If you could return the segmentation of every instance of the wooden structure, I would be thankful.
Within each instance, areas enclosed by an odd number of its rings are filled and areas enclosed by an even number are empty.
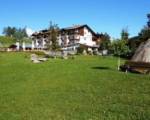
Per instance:
[[[136,51],[134,55],[130,61],[125,62],[125,64],[121,66],[120,67],[121,70],[124,71],[136,72],[145,74],[150,73],[150,39],[145,42],[141,43],[141,44],[137,50]]]
[[[150,72],[150,63],[141,62],[127,61],[126,61],[124,65],[120,66],[120,70],[126,72],[132,72],[145,74],[149,74]]]

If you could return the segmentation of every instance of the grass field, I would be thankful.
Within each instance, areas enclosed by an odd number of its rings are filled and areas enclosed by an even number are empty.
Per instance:
[[[45,63],[39,64],[34,64],[30,62],[30,58],[28,53],[0,53],[0,120],[150,120],[150,75],[141,75],[137,74],[125,73],[117,71],[117,58],[111,57],[80,56],[78,56],[73,60],[51,59]]]

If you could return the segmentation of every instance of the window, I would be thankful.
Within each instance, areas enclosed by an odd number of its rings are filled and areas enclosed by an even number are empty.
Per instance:
[[[75,29],[75,33],[78,33],[80,31],[76,30]]]

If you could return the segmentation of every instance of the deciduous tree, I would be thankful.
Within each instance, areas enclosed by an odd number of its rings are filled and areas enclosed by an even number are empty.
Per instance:
[[[48,31],[49,31],[49,35],[47,43],[47,48],[50,50],[56,51],[57,50],[60,48],[58,41],[59,29],[58,25],[57,24],[53,24],[51,21],[50,24]]]
[[[109,50],[111,42],[110,37],[108,33],[103,33],[105,34],[102,33],[100,34],[99,35],[101,40],[100,45],[100,49],[103,50]]]

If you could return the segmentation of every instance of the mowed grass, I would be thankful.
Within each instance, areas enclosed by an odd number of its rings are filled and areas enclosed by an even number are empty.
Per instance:
[[[0,120],[150,120],[150,75],[143,75],[128,73],[128,74],[121,72],[117,71],[117,58],[111,57],[81,56],[77,56],[74,60],[51,59],[45,63],[39,64],[34,64],[30,62],[30,53],[0,53]]]

